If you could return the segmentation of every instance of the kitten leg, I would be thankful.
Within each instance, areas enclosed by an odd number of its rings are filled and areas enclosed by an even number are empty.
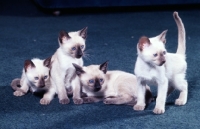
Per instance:
[[[146,106],[145,101],[146,87],[146,82],[141,80],[140,78],[137,78],[137,91],[138,89],[137,98],[137,102],[135,106],[133,108],[134,110],[139,111],[144,110],[145,106]]]
[[[21,80],[20,83],[21,85],[20,90],[16,90],[13,94],[13,95],[18,96],[22,96],[26,94],[28,92],[29,88],[29,87],[26,81],[25,80]]]
[[[80,81],[78,76],[74,76],[76,77],[72,80],[71,85],[72,83],[73,93],[73,102],[76,104],[82,104],[83,103],[83,99],[81,97],[81,88]]]
[[[133,101],[136,103],[136,99],[133,99],[135,98],[127,94],[123,94],[125,95],[122,95],[114,97],[109,97],[105,98],[103,102],[106,104],[127,104],[131,103],[132,105]]]
[[[180,92],[179,98],[177,100],[176,98],[175,104],[178,105],[185,105],[187,101],[188,89],[188,84],[186,80],[185,81],[184,76],[180,75],[177,75],[175,78],[175,86]]]
[[[48,105],[51,101],[53,98],[55,94],[55,89],[54,88],[50,88],[44,95],[42,99],[40,99],[40,104],[44,105]]]
[[[165,105],[167,93],[168,87],[168,79],[166,78],[164,78],[163,82],[158,83],[158,95],[156,101],[156,105],[153,111],[155,114],[161,114],[165,112]]]
[[[103,97],[91,96],[89,97],[83,97],[83,103],[88,103],[99,102],[103,100]]]

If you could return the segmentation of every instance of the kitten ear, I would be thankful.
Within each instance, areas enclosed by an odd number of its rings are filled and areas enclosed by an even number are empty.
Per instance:
[[[107,71],[108,61],[104,62],[104,63],[100,65],[99,69],[104,72],[105,75]]]
[[[157,36],[159,40],[163,42],[165,45],[166,41],[166,37],[165,39],[166,35],[166,34],[168,30],[163,31],[160,35]]]
[[[76,73],[78,76],[82,74],[82,73],[86,73],[85,72],[82,68],[82,67],[74,63],[71,64],[75,67]]]
[[[25,72],[27,72],[28,69],[35,68],[35,67],[34,63],[30,60],[25,60],[24,65]]]
[[[44,60],[43,65],[49,68],[51,67],[51,57],[48,57],[48,58]]]
[[[143,36],[139,39],[138,46],[139,50],[141,51],[145,48],[149,46],[151,44],[149,38],[145,36]]]
[[[67,32],[62,30],[63,31],[60,31],[58,38],[58,39],[61,44],[66,41],[70,39],[71,38]]]
[[[83,28],[83,29],[79,31],[79,35],[84,39],[88,38],[87,37],[87,28],[89,27],[87,27]]]

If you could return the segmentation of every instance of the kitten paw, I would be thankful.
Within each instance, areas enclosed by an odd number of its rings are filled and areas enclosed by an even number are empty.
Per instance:
[[[81,98],[73,98],[74,105],[75,104],[82,104],[83,103],[83,99]]]
[[[91,98],[86,98],[88,97],[84,98],[83,99],[83,103],[91,103],[95,101]]]
[[[13,94],[13,95],[18,96],[24,96],[22,95],[26,94],[20,91],[15,91]]]
[[[105,99],[104,99],[103,103],[106,104],[115,104],[115,101],[111,99],[107,99],[109,98]]]
[[[140,111],[144,110],[145,106],[140,105],[136,105],[132,108],[135,109],[133,110]]]
[[[180,99],[176,99],[175,104],[175,105],[182,106],[180,105],[185,105],[186,103],[187,102]]]
[[[67,98],[59,100],[59,103],[64,104],[68,104],[70,102],[69,98]]]
[[[40,104],[43,105],[48,105],[50,102],[50,100],[43,98],[41,99],[40,100]]]
[[[153,111],[155,114],[162,114],[166,111],[163,109],[155,108]]]

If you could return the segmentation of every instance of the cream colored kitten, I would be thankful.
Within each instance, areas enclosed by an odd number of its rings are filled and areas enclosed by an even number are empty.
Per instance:
[[[82,59],[84,49],[85,51],[86,44],[85,46],[85,42],[87,35],[87,27],[83,29],[75,32],[70,32],[68,33],[64,31],[61,31],[58,38],[59,44],[60,46],[52,57],[52,65],[50,73],[51,74],[51,78],[50,78],[52,86],[53,87],[46,96],[47,100],[46,103],[49,103],[52,99],[55,93],[59,94],[58,95],[59,101],[62,104],[68,104],[70,101],[67,94],[66,89],[72,89],[73,95],[73,100],[75,104],[80,104],[84,101],[81,99],[80,92],[80,82],[78,77],[75,73],[75,70],[72,64],[73,63],[79,64],[81,66],[83,65],[83,61]]]
[[[137,82],[136,77],[132,74],[121,71],[107,71],[107,62],[104,63],[100,65],[91,65],[86,67],[82,67],[78,65],[74,64],[73,64],[76,69],[76,74],[80,77],[82,89],[82,92],[86,94],[87,97],[83,97],[84,103],[89,103],[96,102],[100,101],[104,99],[104,103],[107,104],[123,104],[134,105],[137,101],[136,97],[137,93]],[[152,98],[151,93],[149,88],[146,88],[147,92],[148,101]]]
[[[155,109],[152,111],[157,114],[161,114],[165,112],[165,105],[167,93],[167,92],[169,88],[169,94],[175,88],[179,90],[180,91],[180,95],[178,99],[176,99],[175,104],[178,105],[183,105],[187,103],[188,85],[185,77],[187,66],[187,64],[185,60],[185,53],[186,49],[185,44],[185,30],[184,26],[180,17],[179,17],[177,12],[173,12],[175,13],[173,15],[175,20],[178,27],[178,48],[176,53],[167,53],[165,46],[166,41],[165,37],[167,31],[164,31],[159,35],[155,37],[151,38],[144,37],[140,38],[139,42],[137,46],[138,54],[137,60],[135,66],[135,70],[134,70],[137,77],[138,85],[138,96],[137,94],[138,99],[137,103],[134,107],[134,110],[144,110],[145,106],[144,97],[146,84],[152,83],[158,85],[158,92],[157,96]]]
[[[18,78],[13,80],[11,83],[11,87],[16,91],[13,94],[16,96],[21,96],[25,95],[28,91],[29,90],[34,93],[35,92],[44,92],[48,91],[51,86],[50,83],[49,74],[50,70],[49,66],[50,67],[51,58],[47,58],[46,60],[42,60],[37,58],[35,58],[31,60],[26,60],[24,63],[24,67],[22,73],[21,79]],[[45,101],[45,97],[43,97],[40,101],[41,104],[45,104],[43,102],[44,99]],[[19,85],[20,87],[17,86]]]

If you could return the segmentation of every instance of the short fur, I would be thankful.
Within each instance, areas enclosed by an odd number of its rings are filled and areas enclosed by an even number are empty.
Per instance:
[[[134,107],[134,110],[144,110],[145,105],[144,98],[145,90],[144,86],[149,83],[152,83],[158,85],[158,94],[157,96],[155,109],[152,111],[157,114],[161,114],[165,112],[165,105],[167,93],[168,90],[168,94],[174,90],[174,88],[178,89],[180,91],[180,95],[178,99],[176,99],[175,104],[178,105],[183,105],[187,103],[188,85],[185,77],[187,66],[187,64],[185,60],[185,53],[186,49],[185,44],[185,30],[184,26],[180,17],[179,17],[177,12],[173,12],[175,13],[173,15],[175,20],[178,27],[178,45],[177,52],[175,53],[167,53],[167,50],[165,48],[166,39],[165,38],[167,31],[164,31],[159,35],[155,37],[151,38],[145,37],[141,37],[137,46],[138,55],[134,71],[137,77],[138,85],[138,96],[137,94],[138,99],[137,103]]]
[[[53,88],[51,90],[47,95],[48,101],[49,102],[51,101],[54,94],[56,93],[58,94],[59,102],[62,104],[68,104],[70,101],[67,94],[66,89],[72,89],[73,95],[73,100],[75,104],[80,104],[84,101],[81,99],[80,92],[80,82],[78,77],[75,73],[75,70],[71,63],[76,63],[82,66],[83,64],[82,56],[83,56],[85,48],[86,47],[85,42],[87,35],[87,27],[86,27],[81,30],[75,32],[71,32],[67,33],[68,32],[62,31],[60,32],[58,38],[59,44],[60,46],[52,57],[52,61],[51,76],[51,83]]]
[[[40,60],[42,59],[35,58],[31,60],[26,60],[24,63],[24,67],[22,73],[21,79],[19,78],[14,79],[11,83],[11,87],[16,91],[13,93],[15,96],[22,96],[26,94],[29,90],[34,93],[39,92],[44,92],[44,93],[49,90],[51,86],[50,83],[50,76],[49,78],[50,67],[51,57],[44,60]],[[43,101],[45,98],[44,96],[40,101],[41,104],[44,104]]]
[[[97,102],[103,100],[105,101],[102,101],[106,104],[124,104],[133,105],[136,103],[137,99],[136,97],[137,93],[137,86],[136,88],[137,82],[136,77],[132,74],[121,71],[107,71],[107,62],[104,63],[100,65],[91,65],[86,67],[82,67],[75,64],[73,64],[76,69],[76,74],[80,77],[82,88],[82,92],[86,94],[87,97],[83,97],[84,103],[88,103]],[[147,88],[148,95],[150,95],[148,99],[148,101],[152,98],[151,93],[149,88]]]

